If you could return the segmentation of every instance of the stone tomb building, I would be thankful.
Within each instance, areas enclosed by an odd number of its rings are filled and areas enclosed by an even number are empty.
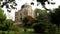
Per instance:
[[[23,17],[26,16],[32,16],[30,17],[35,18],[35,12],[33,11],[31,6],[27,3],[26,2],[23,6],[22,4],[21,10],[20,10],[17,12],[15,12],[15,22],[21,22]]]

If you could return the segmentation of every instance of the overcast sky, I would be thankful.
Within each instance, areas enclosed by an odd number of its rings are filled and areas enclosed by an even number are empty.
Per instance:
[[[32,1],[34,0],[15,0],[17,4],[16,8],[17,6],[17,10],[15,10],[11,9],[11,13],[8,13],[5,7],[3,8],[5,13],[6,13],[8,19],[9,18],[15,20],[15,12],[21,9],[21,6],[26,3],[27,3],[32,6],[33,11],[35,8],[44,9],[41,5],[41,3],[38,7],[37,5],[37,1],[36,0]],[[60,5],[60,1],[58,0],[52,0],[54,1],[48,0],[51,2],[55,2],[56,4],[55,5],[47,4],[47,1],[45,6],[49,9],[59,8],[57,7]],[[31,5],[31,2],[35,3],[33,4],[35,5]]]

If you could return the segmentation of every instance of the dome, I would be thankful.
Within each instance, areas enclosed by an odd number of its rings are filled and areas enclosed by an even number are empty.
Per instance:
[[[21,6],[21,9],[25,7],[31,6],[27,3],[25,3],[25,4]]]

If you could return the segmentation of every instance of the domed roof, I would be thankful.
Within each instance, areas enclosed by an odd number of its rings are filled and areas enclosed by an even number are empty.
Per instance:
[[[29,3],[26,3],[20,7],[23,8],[31,5],[27,4]]]
[[[26,5],[30,5],[27,3],[23,4]]]

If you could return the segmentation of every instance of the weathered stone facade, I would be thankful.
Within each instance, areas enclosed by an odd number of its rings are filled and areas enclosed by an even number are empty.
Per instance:
[[[20,10],[17,12],[15,12],[15,22],[21,22],[23,17],[26,16],[32,16],[30,17],[35,18],[35,12],[33,11],[31,6],[26,3],[27,4],[22,5],[21,10]]]

